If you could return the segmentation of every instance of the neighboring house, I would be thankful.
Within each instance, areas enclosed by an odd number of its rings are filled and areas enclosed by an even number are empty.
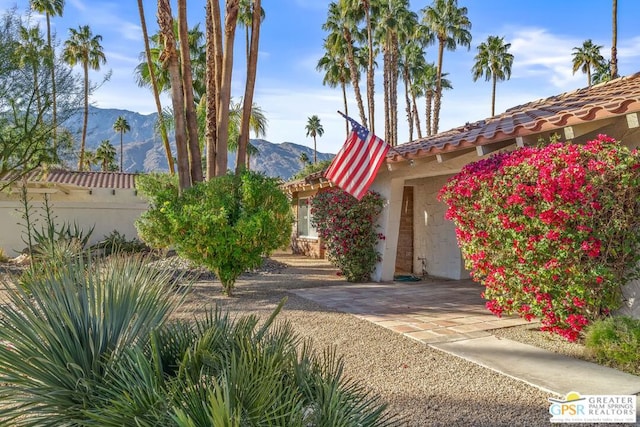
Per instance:
[[[22,186],[26,185],[29,202],[32,207],[31,212],[33,219],[39,221],[37,227],[41,227],[43,223],[41,216],[43,212],[42,208],[45,195],[47,195],[57,224],[75,223],[85,230],[95,227],[91,236],[90,244],[98,242],[115,230],[129,239],[137,237],[137,232],[134,225],[135,220],[148,209],[148,203],[138,195],[135,185],[136,174],[111,172],[79,172],[60,170],[47,171],[38,169],[0,191],[0,246],[8,256],[14,256],[27,247],[24,241],[25,234],[24,219],[20,216],[25,212],[21,200]],[[10,173],[0,177],[0,188],[13,179]]]
[[[377,246],[383,260],[377,264],[373,277],[374,281],[390,281],[396,273],[414,273],[458,280],[469,277],[456,240],[454,223],[444,219],[446,206],[437,200],[438,193],[445,183],[465,165],[500,151],[513,150],[519,147],[537,145],[541,141],[548,142],[555,134],[565,141],[582,144],[600,134],[606,134],[633,148],[640,147],[640,72],[601,84],[514,107],[501,114],[395,147],[390,151],[370,190],[379,192],[388,202],[379,221],[385,239]],[[288,182],[285,187],[298,207],[303,205],[303,200],[330,184],[317,177],[312,177],[307,181]],[[313,242],[313,236],[302,236],[300,225],[305,219],[298,215],[298,233],[293,241]],[[640,293],[640,285],[634,285],[633,295],[626,295],[631,298]]]

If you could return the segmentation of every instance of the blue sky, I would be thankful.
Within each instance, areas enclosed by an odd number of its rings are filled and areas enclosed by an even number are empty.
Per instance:
[[[445,130],[490,116],[491,83],[481,79],[474,83],[470,72],[477,45],[491,35],[503,36],[512,46],[510,51],[514,56],[511,80],[498,83],[496,113],[517,105],[586,86],[586,76],[579,72],[573,75],[571,68],[572,49],[590,38],[602,48],[601,53],[608,59],[611,45],[611,0],[538,0],[534,2],[507,0],[459,0],[459,5],[468,8],[473,39],[470,50],[459,48],[456,52],[445,51],[443,68],[455,88],[444,93],[440,129]],[[322,86],[322,75],[314,69],[322,53],[324,33],[321,26],[325,22],[328,0],[263,0],[266,17],[261,32],[259,65],[254,102],[263,108],[268,119],[267,140],[276,143],[288,141],[313,147],[313,140],[306,136],[305,126],[308,116],[319,115],[326,133],[318,139],[318,151],[336,153],[345,140],[344,123],[335,110],[343,110],[341,91]],[[60,40],[67,39],[70,27],[89,24],[94,34],[100,34],[108,63],[99,72],[91,74],[92,81],[97,82],[110,70],[112,77],[93,94],[91,102],[98,107],[126,109],[146,114],[156,111],[149,89],[136,87],[133,71],[143,47],[137,4],[135,0],[66,0],[64,16],[53,18],[54,30]],[[636,0],[618,0],[618,54],[620,75],[627,75],[640,71],[640,33],[637,22],[640,11],[640,2]],[[244,92],[243,30],[239,30],[232,94],[238,99]],[[189,0],[189,27],[204,21],[203,0]],[[155,0],[144,0],[146,19],[150,34],[157,31]],[[406,143],[408,136],[403,101],[399,99],[399,140]],[[28,0],[0,0],[2,10],[15,6],[21,11],[27,10]],[[381,124],[382,82],[378,80],[376,88],[377,123]],[[411,1],[413,10],[418,12],[431,1]],[[435,45],[426,52],[428,61],[437,61],[437,51]],[[350,113],[357,118],[355,102],[350,102]],[[45,26],[43,17],[34,16],[33,20]],[[171,1],[175,14],[176,1]]]

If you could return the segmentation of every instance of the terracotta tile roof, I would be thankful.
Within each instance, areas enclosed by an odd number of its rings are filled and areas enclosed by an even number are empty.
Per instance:
[[[511,108],[499,115],[462,126],[428,137],[397,146],[387,155],[387,161],[391,162],[414,158],[425,157],[441,153],[498,142],[515,138],[558,129],[590,121],[603,119],[640,111],[640,72],[632,75],[618,78],[612,81],[539,100]]]
[[[56,169],[45,171],[41,169],[37,169],[27,174],[26,178],[29,183],[47,184],[62,184],[66,186],[84,188],[132,189],[135,189],[135,180],[136,174],[115,172],[81,172]],[[5,181],[14,181],[16,177],[14,173],[8,173],[0,177],[0,182]]]
[[[282,185],[282,188],[289,192],[302,191],[311,189],[322,188],[331,186],[331,182],[323,176],[325,171],[326,170],[322,170],[309,175],[303,178],[292,181],[286,182]]]

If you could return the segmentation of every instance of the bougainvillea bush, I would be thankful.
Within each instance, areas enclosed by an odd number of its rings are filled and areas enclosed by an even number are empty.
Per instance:
[[[636,150],[631,151],[605,135],[599,135],[596,139],[585,144],[554,143],[543,147],[521,148],[512,152],[499,154],[467,166],[446,184],[438,196],[449,206],[445,217],[455,222],[457,236],[466,264],[474,279],[485,286],[484,296],[488,308],[496,315],[517,314],[528,320],[539,319],[544,330],[559,334],[571,341],[578,339],[581,331],[589,322],[619,307],[622,301],[621,286],[629,280],[638,276],[640,169],[640,156]]]
[[[370,191],[359,201],[348,193],[335,187],[319,193],[311,199],[311,223],[316,227],[319,237],[325,241],[328,260],[339,269],[349,282],[359,282],[368,281],[375,267],[376,262],[380,261],[380,255],[375,249],[378,241],[384,239],[383,234],[377,232],[376,219],[383,209],[384,199],[377,193]]]

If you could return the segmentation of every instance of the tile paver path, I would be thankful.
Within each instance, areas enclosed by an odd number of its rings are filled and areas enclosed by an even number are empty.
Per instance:
[[[529,323],[517,317],[508,317],[498,318],[485,308],[485,300],[481,298],[482,286],[470,280],[457,281],[444,279],[428,279],[418,282],[350,283],[340,285],[294,290],[295,294],[336,310],[349,313],[427,344],[490,336],[489,330]]]

